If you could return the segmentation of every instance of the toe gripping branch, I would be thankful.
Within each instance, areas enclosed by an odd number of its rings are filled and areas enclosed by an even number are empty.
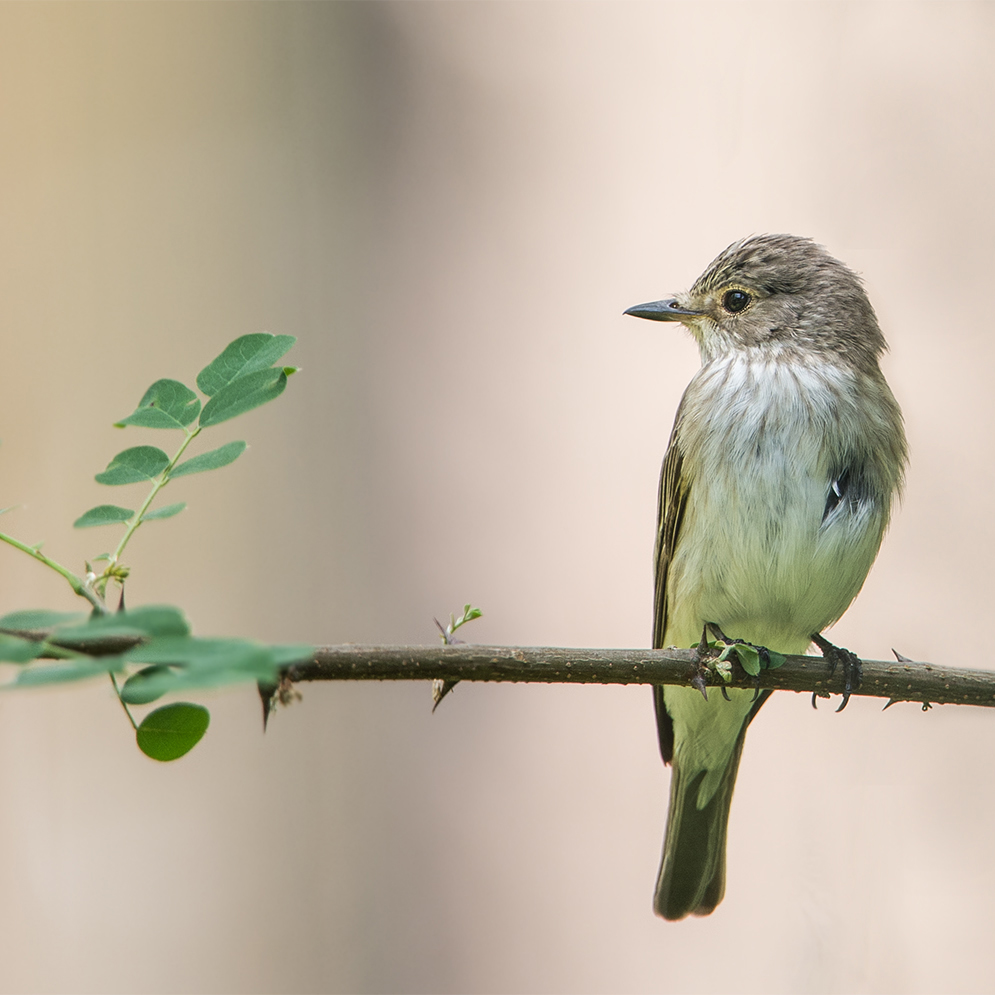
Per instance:
[[[722,661],[727,659],[730,649],[735,646],[750,647],[759,659],[759,668],[754,675],[755,681],[754,702],[760,694],[760,670],[772,667],[771,652],[765,647],[750,643],[745,640],[726,636],[717,624],[708,622],[704,624],[701,640],[697,650],[697,656],[694,672],[690,680],[691,685],[697,688],[707,700],[706,679],[711,669],[709,664],[714,665],[716,660]],[[730,700],[725,684],[728,676],[719,683],[720,689],[725,700]],[[709,631],[720,644],[717,650],[715,642],[709,643]],[[747,671],[752,674],[752,669]]]
[[[707,701],[707,679],[709,675],[709,663],[714,659],[714,654],[708,644],[707,633],[707,626],[702,629],[702,636],[699,644],[695,649],[695,656],[692,666],[692,670],[689,676],[689,684],[701,693],[705,701]],[[725,697],[729,698],[723,685],[722,691]]]
[[[812,641],[820,650],[824,658],[829,665],[829,677],[833,676],[838,665],[842,665],[842,673],[844,685],[842,701],[836,711],[841,712],[848,703],[851,693],[860,687],[862,679],[862,664],[860,659],[852,652],[847,649],[835,646],[819,634],[815,633],[811,637]],[[816,700],[819,692],[813,692],[812,699],[813,708],[817,707]]]

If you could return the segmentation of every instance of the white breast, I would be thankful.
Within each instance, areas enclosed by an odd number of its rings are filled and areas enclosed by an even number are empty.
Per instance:
[[[703,622],[716,622],[728,634],[786,652],[804,652],[811,636],[836,620],[857,594],[877,552],[888,515],[888,501],[866,500],[823,522],[834,462],[859,432],[862,412],[852,400],[855,385],[848,371],[816,361],[796,362],[741,353],[724,356],[702,367],[686,391],[675,441],[684,454],[683,473],[689,486],[688,502],[667,580],[670,612],[666,642],[686,646],[698,639]]]

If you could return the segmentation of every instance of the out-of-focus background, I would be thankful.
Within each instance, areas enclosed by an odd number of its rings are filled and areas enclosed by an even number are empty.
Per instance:
[[[163,437],[111,427],[159,376],[189,381],[234,336],[261,330],[298,335],[300,373],[277,403],[210,432],[203,448],[246,437],[252,448],[234,467],[174,484],[189,511],[143,530],[132,545],[130,603],[181,603],[201,634],[242,634],[273,641],[434,643],[433,619],[472,601],[486,610],[467,638],[496,643],[645,647],[651,630],[651,561],[657,472],[678,399],[699,360],[682,329],[622,318],[623,308],[685,288],[729,241],[762,230],[810,234],[863,274],[892,347],[884,369],[905,411],[913,458],[905,500],[863,592],[834,635],[870,659],[897,649],[917,659],[982,666],[991,613],[995,215],[995,8],[983,3],[15,4],[0,6],[0,505],[17,505],[2,527],[74,566],[111,545],[113,529],[73,533],[73,518],[112,494],[91,479],[118,449]],[[750,731],[731,820],[727,900],[711,918],[667,925],[650,914],[668,795],[646,688],[460,686],[433,717],[426,685],[313,685],[262,734],[254,688],[205,694],[214,722],[199,749],[172,766],[142,757],[109,687],[99,684],[0,698],[0,990],[36,992],[961,992],[991,987],[995,917],[995,714],[854,700],[841,716],[788,693],[774,697]],[[74,605],[61,579],[6,546],[0,549],[0,609]]]

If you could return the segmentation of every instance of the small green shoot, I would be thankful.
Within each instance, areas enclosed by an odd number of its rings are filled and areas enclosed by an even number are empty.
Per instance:
[[[463,642],[453,638],[455,632],[462,626],[473,620],[482,616],[482,609],[474,608],[469,604],[465,604],[462,615],[457,619],[451,612],[449,623],[444,628],[438,619],[433,619],[440,632],[441,638],[445,645]],[[460,682],[435,679],[432,683],[433,713],[442,699]]]

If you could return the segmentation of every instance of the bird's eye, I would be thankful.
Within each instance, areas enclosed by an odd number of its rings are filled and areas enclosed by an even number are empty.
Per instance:
[[[723,296],[722,305],[725,310],[731,313],[738,313],[744,310],[751,302],[752,298],[747,292],[740,290],[730,290]]]

